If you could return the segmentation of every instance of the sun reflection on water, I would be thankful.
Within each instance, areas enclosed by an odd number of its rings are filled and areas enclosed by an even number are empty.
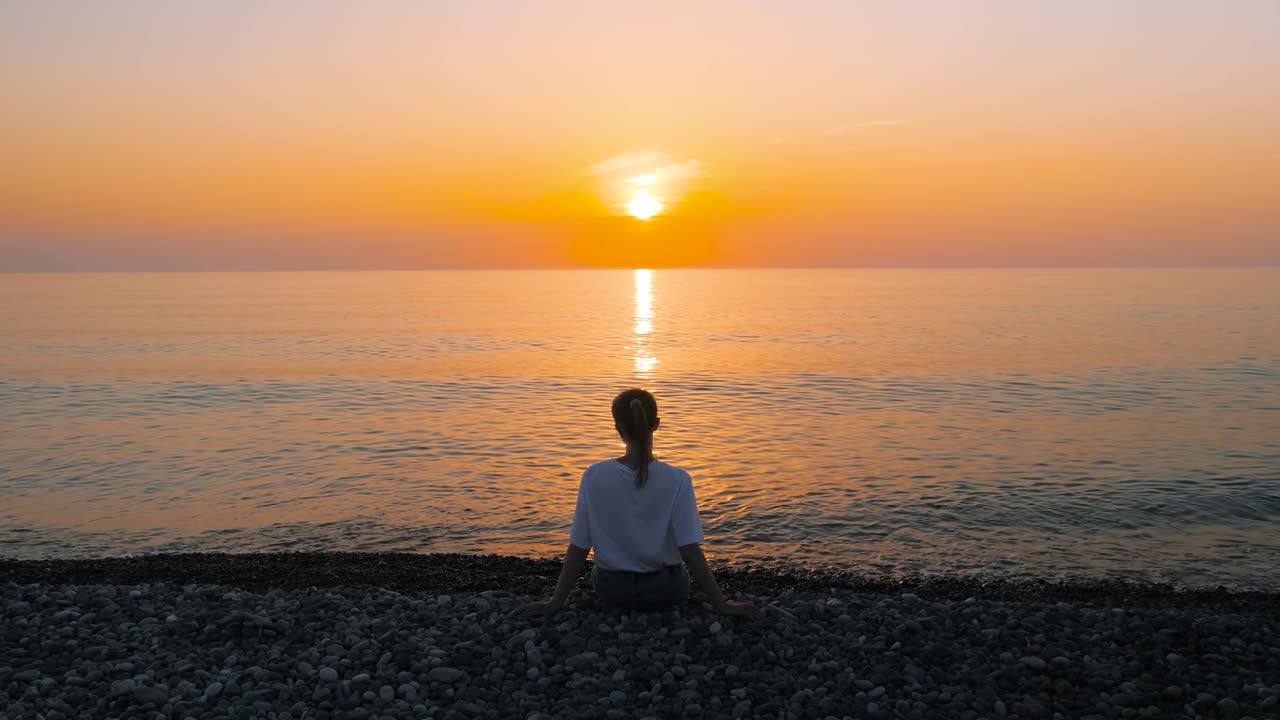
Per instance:
[[[636,269],[634,273],[634,283],[635,287],[634,298],[635,307],[633,313],[634,323],[633,330],[636,337],[632,346],[634,353],[634,366],[636,373],[642,377],[647,377],[658,363],[658,359],[652,355],[648,347],[648,337],[652,331],[653,306],[652,283],[652,271],[647,269]]]

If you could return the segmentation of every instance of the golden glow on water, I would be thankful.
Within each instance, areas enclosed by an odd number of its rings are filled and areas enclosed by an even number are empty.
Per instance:
[[[608,404],[619,389],[641,385],[658,395],[663,420],[656,448],[694,476],[710,551],[721,558],[849,563],[879,571],[1015,568],[1052,573],[1174,573],[1216,580],[1271,575],[1280,558],[1274,530],[1280,499],[1271,492],[1279,400],[1278,270],[835,270],[725,271],[626,269],[619,271],[0,275],[0,545],[8,555],[119,554],[161,549],[248,551],[334,549],[494,552],[547,555],[562,551],[582,468],[620,451]]]
[[[634,324],[633,329],[635,337],[632,345],[635,371],[641,378],[648,378],[658,363],[658,359],[653,355],[648,342],[648,336],[653,332],[653,298],[652,285],[653,271],[648,269],[636,269],[633,274],[635,290],[634,295]]]
[[[635,289],[634,297],[635,307],[634,314],[635,322],[634,331],[637,336],[648,335],[652,330],[652,320],[653,316],[652,271],[647,269],[636,269],[633,274]]]

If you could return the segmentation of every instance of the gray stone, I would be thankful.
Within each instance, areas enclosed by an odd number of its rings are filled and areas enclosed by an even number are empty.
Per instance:
[[[112,697],[131,693],[136,685],[135,681],[131,678],[114,681],[109,685],[108,697]]]
[[[464,675],[463,671],[450,667],[441,666],[433,668],[428,675],[432,681],[449,684],[457,682]]]
[[[587,716],[600,718],[691,717],[898,718],[1062,718],[1090,716],[1134,720],[1186,714],[1224,720],[1280,716],[1280,686],[1270,674],[1270,649],[1280,645],[1273,624],[1243,622],[1219,609],[1135,606],[1119,611],[1087,605],[1006,602],[983,597],[968,601],[863,595],[849,590],[783,590],[775,602],[801,621],[738,626],[682,606],[662,613],[627,613],[584,603],[553,626],[508,615],[518,600],[509,594],[462,593],[441,604],[438,597],[365,588],[235,591],[213,586],[148,585],[142,600],[113,605],[109,586],[17,585],[0,583],[0,609],[27,602],[32,611],[0,617],[13,638],[36,639],[0,651],[0,679],[8,678],[9,705],[0,714],[53,720],[107,714],[121,717],[331,719],[399,720]],[[1166,643],[1165,655],[1138,654],[1122,638],[1150,638]],[[1199,650],[1180,656],[1184,629],[1192,627]],[[850,667],[841,659],[863,654],[870,661]],[[774,621],[787,616],[769,609]]]
[[[132,693],[134,701],[140,704],[148,704],[163,705],[168,699],[168,691],[162,688],[152,686],[134,687]]]

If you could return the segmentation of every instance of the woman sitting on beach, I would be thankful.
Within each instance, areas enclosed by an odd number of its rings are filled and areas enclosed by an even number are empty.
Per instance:
[[[703,536],[690,475],[686,471],[652,458],[652,436],[659,424],[655,398],[643,389],[625,390],[614,399],[611,407],[616,429],[626,444],[625,456],[591,465],[585,472],[580,485],[564,564],[552,599],[523,606],[518,612],[530,616],[553,614],[564,606],[592,546],[596,549],[591,581],[598,595],[607,604],[629,609],[650,610],[669,608],[689,598],[691,573],[717,612],[757,619],[764,614],[748,601],[727,601],[712,574],[700,546]]]

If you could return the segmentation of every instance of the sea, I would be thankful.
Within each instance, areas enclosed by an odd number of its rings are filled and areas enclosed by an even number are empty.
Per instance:
[[[162,552],[375,551],[494,553],[546,557],[562,553],[582,471],[622,450],[610,413],[611,397],[630,386],[650,389],[660,404],[657,456],[692,473],[710,558],[723,563],[836,568],[869,574],[1131,579],[1194,587],[1280,589],[1280,268],[1246,269],[931,269],[443,271],[410,272],[6,274],[0,282],[0,556],[15,558],[103,557]]]

